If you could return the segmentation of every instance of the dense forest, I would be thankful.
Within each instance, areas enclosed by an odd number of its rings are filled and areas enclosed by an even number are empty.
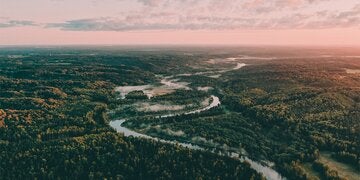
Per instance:
[[[207,151],[195,150],[151,140],[123,136],[108,125],[110,121],[120,118],[129,118],[125,124],[128,128],[159,138],[191,143],[219,151],[227,150],[236,151],[245,150],[248,156],[260,162],[273,162],[275,169],[288,179],[360,179],[360,59],[357,55],[358,49],[254,47],[160,48],[139,49],[127,47],[46,47],[40,48],[0,48],[0,138],[1,158],[0,173],[3,179],[39,178],[44,179],[67,178],[97,179],[101,178],[116,179],[264,179],[262,175],[253,170],[248,163]],[[161,81],[171,76],[174,81],[185,82],[184,88],[172,89],[148,99],[145,90],[133,90],[121,99],[116,87],[147,85],[161,87]],[[205,112],[158,118],[159,115],[176,112],[180,114],[204,106],[211,101],[209,95],[215,95],[221,99],[221,105]],[[233,68],[237,63],[246,63],[245,67]],[[235,60],[227,59],[235,56]]]
[[[107,113],[116,103],[114,88],[119,85],[150,83],[154,81],[154,73],[162,73],[169,70],[161,69],[167,67],[176,69],[177,64],[170,61],[179,55],[155,54],[147,54],[136,52],[127,52],[118,53],[111,50],[79,48],[46,48],[42,49],[20,48],[2,48],[0,52],[0,152],[0,169],[1,179],[122,179],[216,179],[220,178],[233,179],[263,179],[260,175],[250,168],[248,164],[224,157],[201,151],[196,151],[181,147],[152,141],[125,137],[109,127]],[[151,63],[155,61],[167,65],[160,68]]]

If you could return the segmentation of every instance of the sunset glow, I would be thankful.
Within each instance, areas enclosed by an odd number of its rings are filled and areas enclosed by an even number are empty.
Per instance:
[[[0,0],[0,45],[45,44],[245,44],[256,45],[260,44],[277,45],[360,45],[360,3],[356,0],[348,0],[344,1],[332,0],[224,0],[135,0],[79,0],[75,1],[65,0],[29,0],[25,1],[15,0]]]

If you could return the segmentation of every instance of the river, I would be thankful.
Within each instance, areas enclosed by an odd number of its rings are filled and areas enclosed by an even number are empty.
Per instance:
[[[177,144],[184,147],[191,149],[198,150],[204,150],[204,151],[208,148],[204,148],[194,144],[188,143],[184,143],[176,141],[172,141],[161,139],[157,137],[154,137],[139,133],[123,126],[123,124],[126,120],[127,119],[122,119],[120,120],[115,120],[110,122],[110,126],[114,128],[117,132],[122,133],[127,137],[130,136],[141,138],[150,139],[158,141],[165,143],[173,144]],[[262,174],[269,180],[279,180],[286,179],[273,169],[269,167],[263,165],[255,161],[254,161],[247,157],[242,155],[240,156],[239,154],[231,152],[227,152],[229,153],[223,153],[220,155],[226,155],[230,157],[235,158],[241,161],[242,162],[246,161],[250,164],[251,168]],[[212,102],[207,106],[203,108],[195,110],[180,114],[181,113],[177,114],[176,113],[159,116],[158,118],[163,118],[172,117],[180,115],[185,115],[199,113],[209,110],[220,105],[221,104],[220,99],[216,96],[212,95],[211,98],[212,98]],[[212,151],[210,152],[214,152],[216,151]]]
[[[172,141],[158,138],[159,137],[154,137],[144,134],[139,133],[123,126],[123,123],[128,119],[123,119],[119,120],[115,120],[110,122],[110,126],[114,128],[117,132],[122,133],[127,137],[130,136],[141,138],[150,139],[165,143],[172,144],[176,144],[190,149],[208,151],[215,153],[215,149],[209,151],[209,148],[201,147],[197,145],[189,143],[185,143],[176,141]],[[251,168],[262,174],[269,180],[284,180],[287,178],[282,177],[278,172],[271,168],[263,165],[243,155],[229,151],[225,152],[216,153],[220,155],[225,155],[239,160],[242,162],[246,161],[250,164]],[[208,106],[198,109],[183,113],[175,113],[158,116],[157,118],[165,118],[177,116],[182,115],[186,115],[200,113],[211,109],[220,105],[221,103],[220,98],[214,95],[211,95],[212,102]],[[170,87],[175,86],[173,87],[178,87],[179,83],[175,82],[178,80],[169,80],[169,77],[165,77],[161,82],[163,84]],[[243,63],[237,63],[236,67],[229,70],[216,71],[215,72],[220,73],[227,72],[233,70],[237,70],[247,65]],[[204,74],[209,72],[198,72],[194,75]],[[187,84],[180,84],[181,88],[187,87]],[[212,73],[214,73],[214,71],[209,71]],[[194,74],[188,74],[190,76]]]

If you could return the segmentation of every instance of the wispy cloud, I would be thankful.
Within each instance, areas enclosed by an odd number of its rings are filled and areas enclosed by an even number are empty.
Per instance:
[[[148,13],[138,12],[133,12],[130,14],[123,15],[120,17],[108,17],[72,20],[61,23],[51,23],[47,24],[46,28],[58,28],[67,31],[127,31],[150,30],[220,30],[243,29],[308,29],[331,28],[338,28],[359,27],[360,23],[360,4],[347,11],[338,12],[328,11],[321,11],[313,13],[300,13],[288,14],[284,16],[272,17],[259,17],[255,16],[243,17],[231,15],[221,16],[197,14],[192,15],[182,14],[174,12]]]
[[[0,24],[0,28],[27,26],[37,26],[45,28],[54,28],[66,31],[136,31],[159,30],[222,30],[245,29],[310,29],[333,28],[358,28],[360,23],[360,4],[355,4],[353,0],[345,8],[339,9],[335,7],[329,9],[325,8],[317,10],[317,7],[322,7],[323,3],[326,5],[339,1],[335,0],[220,0],[134,0],[92,0],[92,2],[100,4],[104,2],[113,2],[122,3],[122,5],[129,5],[129,8],[124,8],[118,12],[107,15],[95,15],[91,17],[88,15],[79,17],[90,17],[88,18],[83,18],[71,17],[54,22],[42,23],[36,23],[32,21],[4,20]],[[69,0],[60,0],[65,4]]]
[[[273,10],[285,8],[294,8],[317,3],[331,0],[136,0],[145,6],[154,7],[158,7],[181,6],[193,7],[194,6],[210,7],[215,5],[221,8],[231,8],[238,7],[254,9],[273,9]],[[127,1],[125,0],[118,0],[121,1]]]
[[[0,23],[0,28],[7,28],[14,27],[29,26],[37,26],[37,24],[36,23],[32,21],[22,20],[7,20],[9,21],[1,22]]]
[[[305,27],[308,28],[347,28],[351,27],[360,28],[360,4],[348,11],[338,12],[335,13],[330,11],[327,11],[319,12],[315,15],[314,16],[313,21],[307,22]]]

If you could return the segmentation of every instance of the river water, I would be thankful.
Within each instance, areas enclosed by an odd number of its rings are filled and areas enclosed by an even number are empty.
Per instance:
[[[165,143],[173,144],[177,144],[184,147],[191,149],[198,150],[206,150],[206,148],[200,147],[200,146],[189,143],[184,143],[176,141],[171,141],[158,138],[139,133],[123,126],[123,123],[127,120],[125,119],[120,119],[122,120],[118,120],[112,121],[110,122],[110,126],[114,128],[117,132],[122,133],[127,137],[130,136],[141,138],[150,139],[158,141]],[[283,177],[277,172],[273,169],[269,167],[263,165],[245,156],[241,156],[237,153],[231,152],[227,152],[229,153],[222,153],[222,155],[226,155],[230,157],[235,158],[241,161],[242,162],[246,161],[250,164],[251,168],[262,174],[269,180],[279,180],[286,179]],[[212,95],[211,98],[212,98],[212,102],[207,106],[203,108],[183,113],[183,115],[193,114],[198,113],[209,110],[220,105],[221,104],[220,99],[216,96]],[[160,118],[173,117],[182,114],[177,114],[172,114],[164,115],[157,117]],[[212,151],[210,152],[214,152],[216,151]]]
[[[196,145],[195,144],[179,142],[174,140],[174,141],[167,140],[158,138],[159,137],[154,137],[144,134],[139,133],[123,126],[123,123],[128,119],[123,119],[119,120],[115,120],[110,122],[110,126],[120,133],[123,133],[125,137],[131,136],[139,138],[142,138],[154,140],[165,143],[172,144],[177,144],[183,147],[189,148],[190,149],[208,151],[215,153],[215,149],[211,150],[207,148]],[[262,174],[269,180],[284,180],[287,178],[282,177],[278,172],[271,168],[263,165],[243,155],[229,151],[227,152],[223,151],[217,154],[228,156],[239,160],[242,162],[246,161],[250,164],[251,168]],[[211,103],[207,106],[203,108],[198,109],[183,113],[175,113],[158,116],[158,118],[163,118],[172,117],[180,115],[186,115],[200,113],[211,109],[220,105],[221,104],[220,100],[217,96],[211,95],[211,99],[212,99]],[[162,83],[168,83],[165,85],[171,86],[173,83],[175,87],[179,85],[167,79],[163,79]],[[231,70],[236,70],[242,68],[247,64],[238,63],[236,67]],[[229,71],[228,69],[223,72]],[[221,71],[218,72],[222,73]]]

